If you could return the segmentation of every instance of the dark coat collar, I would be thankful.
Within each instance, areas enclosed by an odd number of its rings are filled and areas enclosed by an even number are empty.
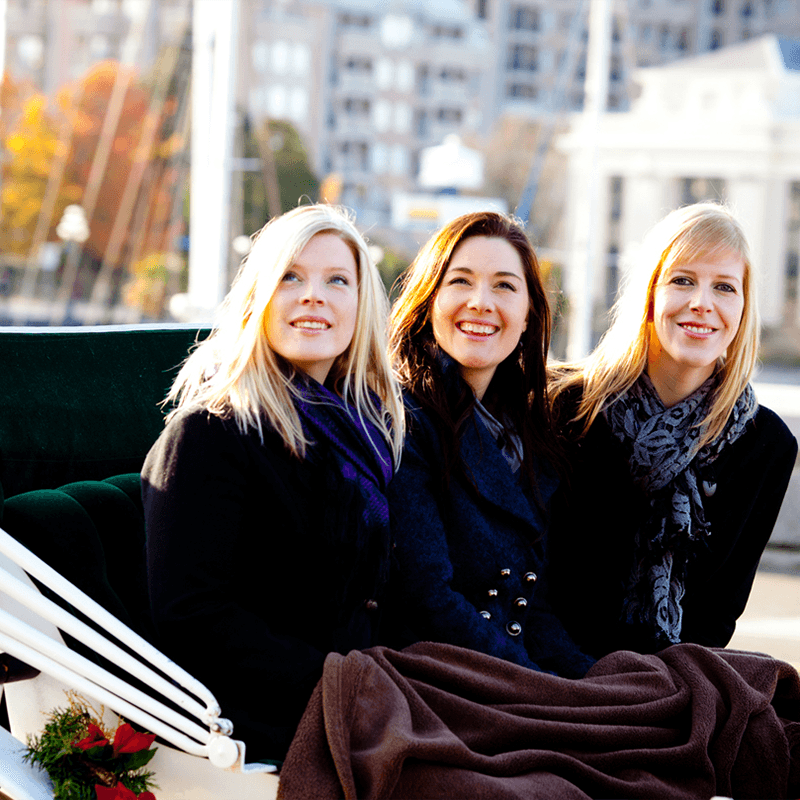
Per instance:
[[[509,466],[489,429],[474,411],[463,427],[459,444],[461,457],[467,473],[481,497],[490,503],[520,519],[539,531],[543,529],[542,511],[538,507],[530,491],[523,490],[520,480],[520,474],[511,474]],[[460,375],[457,362],[448,355],[439,350],[439,358],[448,396],[455,399],[463,391],[465,384]],[[542,502],[546,503],[556,489],[558,481],[550,472],[541,469],[536,473]]]

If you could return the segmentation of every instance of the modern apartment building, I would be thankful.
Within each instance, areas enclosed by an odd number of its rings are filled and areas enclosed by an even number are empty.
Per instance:
[[[388,222],[392,192],[416,190],[420,151],[454,133],[474,142],[486,141],[500,116],[511,115],[537,121],[553,113],[581,109],[586,62],[588,0],[394,0],[377,4],[369,0],[239,0],[240,38],[238,73],[239,106],[256,125],[265,117],[290,120],[304,136],[311,164],[320,177],[337,174],[341,187],[340,201],[356,209],[366,225]],[[76,77],[95,61],[126,55],[140,65],[151,64],[164,44],[181,40],[192,15],[189,0],[7,0],[6,65],[16,77],[30,78],[50,94],[63,81]],[[627,111],[637,90],[631,79],[635,67],[665,64],[769,32],[800,37],[800,0],[612,0],[609,110]],[[562,70],[563,95],[553,94]]]

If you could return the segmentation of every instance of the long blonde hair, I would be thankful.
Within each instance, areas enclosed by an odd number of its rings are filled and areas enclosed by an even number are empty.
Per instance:
[[[280,280],[309,241],[317,234],[331,233],[340,237],[352,250],[358,270],[358,302],[355,329],[350,346],[333,363],[328,377],[359,416],[372,422],[384,435],[393,452],[395,463],[399,463],[404,431],[404,415],[400,389],[394,377],[386,353],[385,322],[389,308],[385,289],[364,240],[346,211],[326,204],[302,206],[270,221],[256,234],[251,250],[244,260],[220,309],[219,317],[209,336],[194,349],[179,372],[166,400],[177,404],[167,419],[186,407],[200,407],[216,415],[233,418],[241,431],[255,430],[263,441],[263,418],[282,436],[289,450],[302,459],[309,443],[292,399],[297,393],[292,370],[286,371],[267,342],[264,326],[267,309]]]
[[[583,423],[582,429],[585,433],[605,406],[630,388],[646,368],[653,327],[653,295],[661,275],[671,267],[729,252],[739,255],[744,263],[743,288],[743,310],[739,327],[725,354],[720,357],[718,367],[719,381],[707,415],[701,423],[705,428],[698,442],[698,448],[718,437],[754,370],[760,344],[760,321],[749,245],[742,226],[724,205],[707,202],[687,206],[673,211],[654,226],[645,238],[637,260],[612,311],[612,323],[595,349],[587,358],[579,362],[552,364],[549,369],[551,398],[554,404],[559,404],[560,394],[573,387],[581,386],[583,390],[575,420]]]

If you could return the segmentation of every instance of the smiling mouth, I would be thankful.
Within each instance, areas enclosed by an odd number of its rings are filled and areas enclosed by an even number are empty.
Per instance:
[[[292,327],[305,330],[327,330],[332,326],[328,323],[320,320],[298,320],[290,323]]]
[[[496,325],[468,322],[459,322],[456,327],[461,331],[465,333],[477,335],[486,336],[494,334],[499,329]]]
[[[685,331],[699,335],[705,335],[713,333],[716,329],[712,327],[704,325],[689,323],[679,323],[679,326]]]

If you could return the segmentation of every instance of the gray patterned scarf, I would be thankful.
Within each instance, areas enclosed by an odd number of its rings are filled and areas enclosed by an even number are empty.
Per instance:
[[[665,407],[648,376],[644,373],[630,389],[604,409],[603,413],[615,437],[626,446],[633,481],[643,489],[650,502],[651,512],[636,534],[633,564],[620,620],[641,630],[659,648],[680,641],[684,587],[689,561],[711,533],[704,509],[704,498],[714,494],[716,486],[711,480],[703,480],[704,468],[714,462],[724,447],[738,439],[757,410],[757,401],[749,383],[738,399],[721,435],[694,454],[704,426],[697,424],[704,419],[711,404],[716,384],[714,375],[691,395],[676,405]]]

